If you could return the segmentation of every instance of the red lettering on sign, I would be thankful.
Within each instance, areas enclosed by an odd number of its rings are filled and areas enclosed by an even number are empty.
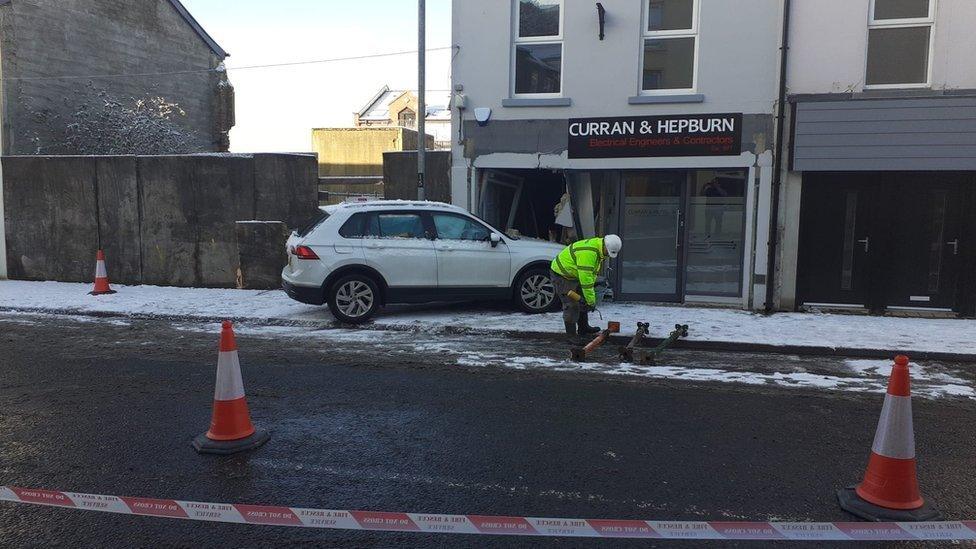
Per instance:
[[[303,524],[290,508],[275,506],[267,506],[236,504],[234,506],[247,523],[278,525],[299,525]]]
[[[177,504],[175,500],[166,500],[143,498],[123,497],[121,498],[134,514],[141,515],[180,518],[188,518],[184,510]]]
[[[363,528],[372,530],[415,531],[420,531],[420,529],[408,515],[404,513],[359,511],[349,511],[354,518]]]
[[[646,522],[637,520],[611,520],[587,519],[588,524],[601,535],[611,537],[636,537],[657,538],[661,537],[659,533],[649,526]]]
[[[32,503],[70,507],[74,507],[74,503],[63,492],[34,489],[27,489],[13,487],[9,488],[16,494],[21,501]]]

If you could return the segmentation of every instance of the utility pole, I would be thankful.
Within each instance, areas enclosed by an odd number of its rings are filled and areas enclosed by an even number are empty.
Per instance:
[[[426,58],[425,51],[426,47],[425,24],[425,0],[418,0],[418,101],[417,124],[418,135],[417,156],[417,168],[418,172],[417,187],[418,200],[425,201],[426,144],[425,124],[426,120],[426,99],[425,86]]]

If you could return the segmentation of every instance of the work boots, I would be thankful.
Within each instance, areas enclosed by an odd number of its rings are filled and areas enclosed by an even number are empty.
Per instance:
[[[593,327],[589,325],[587,312],[582,312],[579,317],[578,333],[580,337],[596,334],[602,330],[597,327]]]
[[[565,330],[567,335],[567,341],[572,345],[579,345],[579,339],[577,335],[577,331],[576,322],[568,322],[564,322],[565,326]]]

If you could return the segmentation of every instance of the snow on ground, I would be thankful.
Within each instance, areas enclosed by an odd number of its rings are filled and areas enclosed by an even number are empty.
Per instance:
[[[513,342],[500,350],[496,341],[469,335],[438,335],[401,332],[387,332],[382,335],[385,353],[396,356],[402,353],[419,353],[436,354],[462,366],[477,367],[498,367],[519,370],[540,370],[626,376],[683,381],[733,383],[760,386],[770,385],[791,389],[805,389],[884,394],[893,362],[882,360],[856,360],[789,357],[760,364],[746,364],[739,369],[702,366],[677,353],[666,354],[662,365],[644,366],[626,363],[575,362],[546,355],[555,349],[535,349],[531,343]],[[356,352],[357,347],[375,359],[376,351],[373,345],[377,337],[376,330],[310,329],[290,326],[259,326],[243,324],[235,328],[236,334],[253,337],[309,339],[314,338],[340,344],[345,352]],[[976,400],[976,382],[965,379],[958,373],[938,363],[923,364],[911,363],[912,391],[916,397],[928,398],[957,397]],[[176,327],[182,330],[219,334],[219,326],[187,322]],[[824,371],[809,372],[809,364],[815,364]],[[534,350],[539,351],[531,356],[520,355]]]
[[[649,305],[633,303],[608,303],[601,307],[602,319],[620,321],[625,335],[633,333],[637,322],[650,322],[652,335],[663,337],[677,324],[689,324],[691,340],[805,346],[858,348],[862,349],[907,350],[976,354],[976,320],[899,318],[809,313],[782,313],[770,316],[757,315],[742,310]],[[155,315],[210,319],[228,317],[243,319],[305,322],[326,324],[333,321],[326,308],[309,306],[292,301],[282,291],[259,291],[138,286],[114,286],[118,294],[94,297],[86,295],[91,285],[49,282],[0,281],[0,308],[10,308],[92,314]],[[562,330],[560,314],[527,315],[502,309],[488,310],[483,307],[433,306],[426,308],[399,308],[380,314],[373,325],[380,327],[406,327],[422,331],[439,331],[450,327],[484,331],[558,332]]]

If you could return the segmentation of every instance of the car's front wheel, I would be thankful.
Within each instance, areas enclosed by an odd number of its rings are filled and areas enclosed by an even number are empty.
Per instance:
[[[330,311],[341,322],[357,324],[366,322],[375,314],[380,305],[380,296],[377,284],[371,277],[360,274],[353,274],[342,277],[333,284],[329,290],[327,298]]]
[[[536,314],[556,310],[559,302],[548,269],[538,268],[533,268],[520,275],[515,285],[515,303],[524,312]]]

